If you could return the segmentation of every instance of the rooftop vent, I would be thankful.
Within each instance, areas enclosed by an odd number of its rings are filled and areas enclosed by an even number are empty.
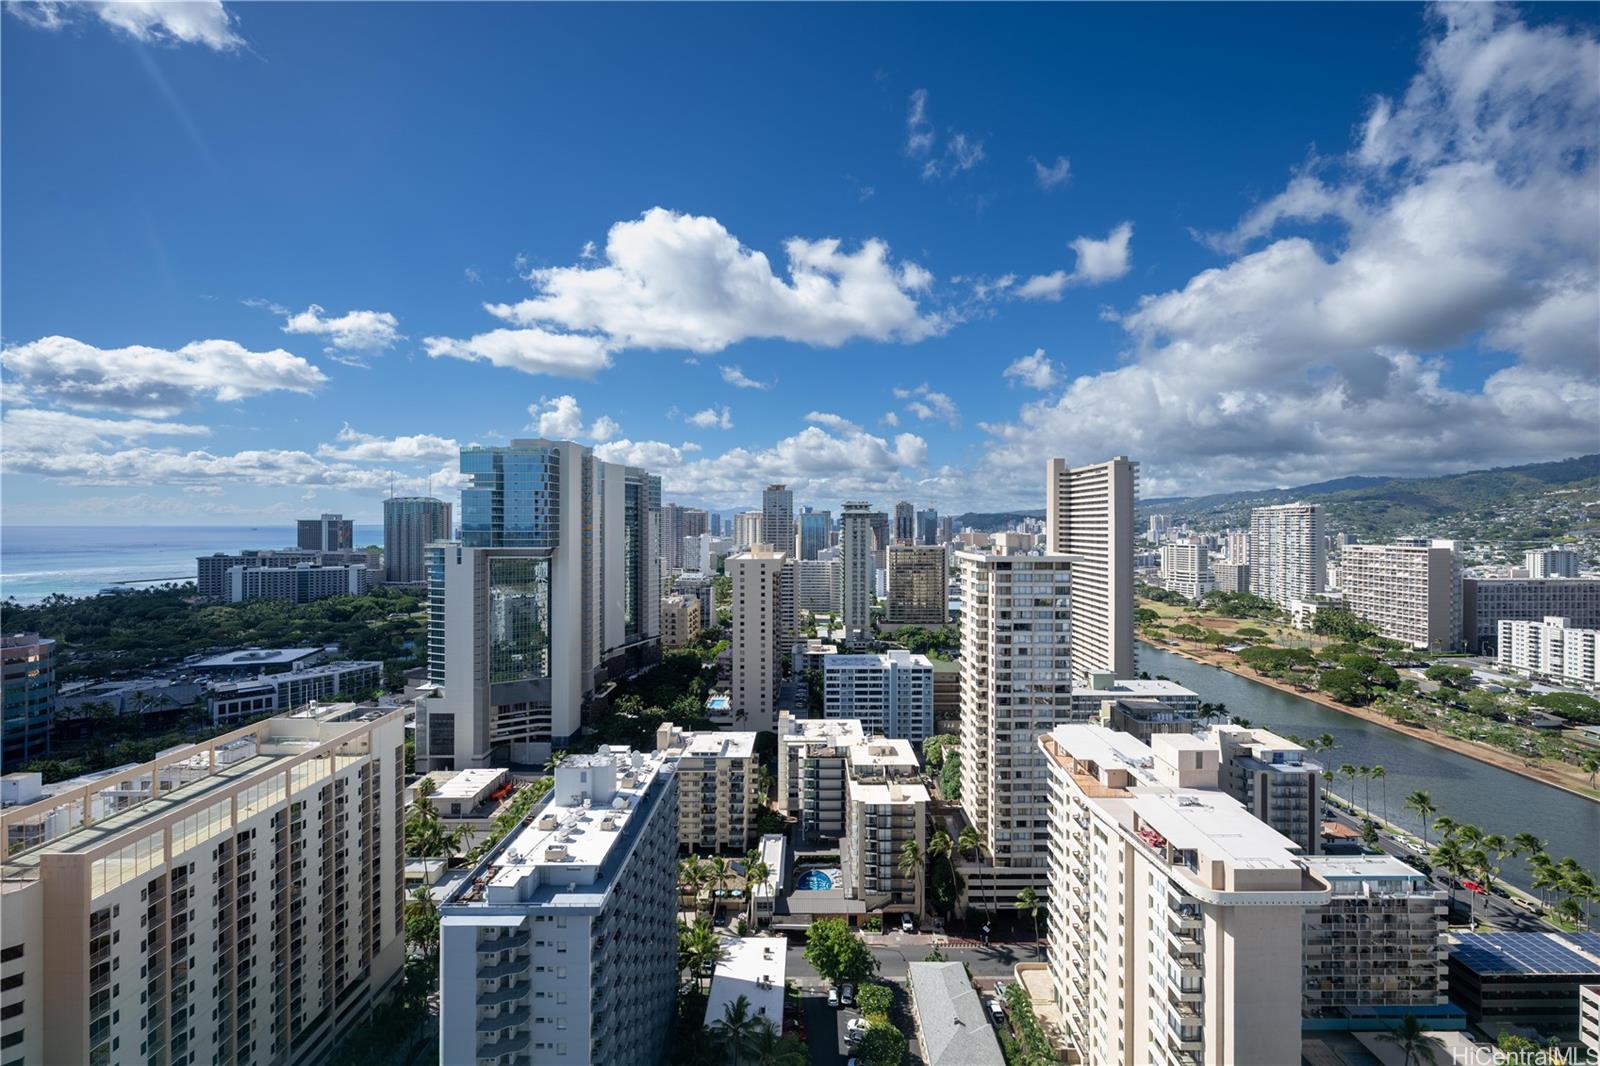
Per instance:
[[[548,862],[562,862],[567,860],[568,856],[568,850],[565,845],[559,844],[547,846],[544,852],[544,860]]]

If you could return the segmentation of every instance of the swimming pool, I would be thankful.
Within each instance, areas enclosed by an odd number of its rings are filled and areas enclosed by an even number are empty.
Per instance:
[[[822,870],[814,869],[803,871],[797,876],[795,884],[796,890],[807,891],[824,891],[833,889],[835,884],[834,879],[829,873]]]

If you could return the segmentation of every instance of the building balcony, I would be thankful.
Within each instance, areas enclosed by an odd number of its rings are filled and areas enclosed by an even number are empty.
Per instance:
[[[529,1008],[525,1006],[493,1017],[479,1019],[476,1028],[479,1033],[495,1033],[527,1023],[530,1016]]]
[[[481,941],[478,945],[477,950],[480,954],[512,950],[526,945],[529,940],[529,933],[524,929],[508,935],[504,934],[499,936]]]
[[[526,973],[528,961],[527,955],[513,957],[509,961],[479,967],[476,973],[477,980],[496,980],[502,977]]]
[[[503,1056],[519,1054],[529,1046],[530,1038],[526,1032],[479,1044],[477,1051],[478,1060],[491,1059],[497,1059]]]

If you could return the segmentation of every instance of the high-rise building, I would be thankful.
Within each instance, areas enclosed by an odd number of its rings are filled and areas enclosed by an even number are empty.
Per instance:
[[[317,564],[323,554],[316,550],[251,550],[235,553],[216,553],[197,557],[197,574],[196,591],[200,597],[211,600],[224,600],[229,595],[229,572],[235,567],[291,567],[303,564]]]
[[[1047,876],[1048,812],[1043,788],[1046,772],[1035,742],[1038,735],[1072,718],[1073,618],[1072,604],[1076,588],[1075,559],[1058,555],[1031,556],[958,552],[955,557],[960,582],[961,692],[961,805],[982,839],[989,864],[966,875],[968,898],[991,910],[1009,905],[1026,886],[1044,897],[1050,892]]]
[[[796,628],[797,609],[794,602],[794,569],[787,554],[765,544],[755,544],[749,551],[730,556],[724,565],[732,583],[732,710],[736,718],[758,731],[774,729],[782,655],[793,645]]]
[[[48,755],[57,700],[55,665],[55,640],[33,633],[0,635],[0,699],[3,703],[3,716],[0,720],[0,766],[8,770],[28,761]]]
[[[1073,674],[1080,680],[1097,671],[1125,679],[1137,676],[1134,639],[1134,519],[1137,490],[1137,464],[1122,456],[1106,462],[1070,469],[1063,459],[1050,459],[1047,469],[1047,552],[1078,557],[1073,565],[1072,620]]]
[[[1571,627],[1568,619],[1552,616],[1539,621],[1503,620],[1498,623],[1497,662],[1503,668],[1566,683],[1591,685],[1600,684],[1600,629]]]
[[[939,517],[937,510],[932,507],[916,512],[916,543],[920,545],[933,545],[938,543]]]
[[[948,601],[947,556],[944,547],[934,546],[891,545],[886,551],[887,589],[884,617],[886,623],[925,626],[943,626],[948,620]]]
[[[764,489],[762,500],[761,542],[772,546],[792,557],[795,543],[795,516],[792,491],[782,484],[771,484]]]
[[[1575,578],[1579,576],[1580,562],[1577,552],[1570,549],[1553,548],[1538,550],[1530,550],[1525,553],[1525,566],[1528,578],[1533,579],[1558,578]]]
[[[1249,593],[1249,563],[1221,562],[1213,565],[1214,588],[1218,591],[1232,593]]]
[[[1305,758],[1305,747],[1264,729],[1218,723],[1210,727],[1158,734],[1148,739],[1160,772],[1170,779],[1191,787],[1219,788],[1237,800],[1259,820],[1294,842],[1304,855],[1321,853],[1323,766]]]
[[[765,512],[759,511],[737,514],[734,519],[734,550],[745,550],[754,544],[763,542],[761,535]]]
[[[1212,573],[1208,549],[1199,543],[1163,543],[1160,552],[1160,577],[1164,588],[1183,596],[1192,602],[1197,602],[1216,587]]]
[[[509,446],[463,448],[460,466],[472,482],[462,493],[461,541],[430,545],[429,693],[417,707],[417,760],[423,769],[453,769],[541,761],[579,730],[584,699],[613,676],[636,670],[659,657],[659,478],[642,470],[601,461],[587,447],[570,442],[515,440]]]
[[[819,552],[829,547],[831,542],[832,524],[831,513],[826,511],[813,511],[808,508],[796,516],[796,557],[802,561],[817,560]]]
[[[1494,654],[1500,621],[1540,621],[1548,617],[1564,617],[1570,626],[1580,629],[1600,629],[1600,579],[1467,579],[1462,581],[1462,605],[1463,631],[1469,652]]]
[[[681,570],[698,568],[696,559],[686,555],[684,548],[685,538],[696,537],[707,532],[707,513],[703,510],[667,503],[661,507],[661,555],[667,568]]]
[[[346,705],[264,720],[0,813],[7,1060],[34,1063],[320,1063],[398,982],[404,962],[403,796],[405,724],[402,710]]]
[[[1059,726],[1036,740],[1046,768],[1047,815],[1037,823],[1053,841],[1048,849],[1050,945],[1048,964],[1055,1002],[1083,1061],[1105,1066],[1143,1066],[1153,1062],[1198,1066],[1205,1063],[1289,1063],[1299,1058],[1301,1045],[1302,925],[1307,910],[1330,903],[1332,891],[1300,866],[1294,843],[1259,821],[1230,796],[1161,777],[1150,747],[1094,723]]]
[[[890,518],[888,513],[881,512],[869,512],[868,520],[872,534],[873,550],[879,552],[884,551],[893,540]]]
[[[1160,514],[1151,514],[1148,520],[1147,534],[1146,539],[1152,543],[1159,544],[1164,539],[1168,526],[1168,516]]]
[[[674,1016],[678,986],[677,929],[678,781],[672,759],[609,747],[593,755],[570,756],[554,770],[555,785],[546,804],[498,844],[468,878],[446,896],[440,907],[440,1061],[444,1063],[519,1062],[652,1066],[664,1058]]]
[[[661,642],[663,649],[681,648],[693,643],[704,626],[699,598],[676,594],[662,598],[660,613]]]
[[[709,527],[709,532],[714,536],[721,537],[723,534],[723,516],[718,512],[710,512],[708,521]]]
[[[859,900],[872,912],[923,914],[924,878],[920,870],[901,871],[903,849],[914,841],[918,855],[926,852],[926,813],[929,797],[911,741],[872,736],[848,748],[845,833],[841,845],[841,888],[846,899]]]
[[[757,733],[725,731],[695,733],[665,722],[656,731],[656,750],[676,763],[679,784],[678,839],[680,846],[691,851],[702,849],[713,853],[731,850],[743,853],[756,839],[756,818],[764,798],[758,792],[756,772],[758,765],[754,750]]]
[[[842,618],[846,643],[857,643],[867,639],[871,631],[871,608],[874,602],[872,513],[867,502],[846,502],[843,511],[841,541],[843,564],[842,593],[843,597]]]
[[[425,545],[437,541],[445,541],[453,538],[452,508],[449,503],[430,497],[393,497],[384,500],[384,580],[390,583],[416,584],[426,582]]]
[[[344,519],[342,515],[326,513],[315,519],[302,519],[297,521],[297,547],[303,550],[318,551],[348,551],[353,549],[353,520]]]
[[[947,544],[954,541],[956,532],[954,518],[950,515],[945,515],[940,517],[938,543]]]
[[[916,526],[914,505],[909,501],[901,500],[894,506],[894,522],[893,539],[894,543],[910,544],[915,543]]]
[[[1290,503],[1252,509],[1250,540],[1250,592],[1286,607],[1297,601],[1310,601],[1326,589],[1326,552],[1323,508],[1317,504]]]
[[[308,563],[303,563],[292,567],[271,567],[235,566],[228,571],[225,600],[233,604],[262,599],[271,599],[303,604],[331,597],[364,595],[368,590],[369,569],[363,564],[322,566]]]
[[[799,560],[795,563],[797,588],[797,606],[801,612],[826,612],[836,614],[842,609],[843,595],[843,565],[840,559],[835,558],[824,560]]]
[[[1421,541],[1381,545],[1348,544],[1340,554],[1339,583],[1347,610],[1371,624],[1380,635],[1421,649],[1448,651],[1458,647],[1462,627],[1461,564],[1452,540]]]
[[[927,656],[898,649],[878,654],[834,654],[823,657],[823,716],[832,719],[851,719],[859,721],[866,732],[918,743],[933,733],[933,669]]]
[[[861,722],[848,719],[793,719],[786,710],[780,715],[777,728],[778,750],[777,796],[780,810],[796,819],[801,839],[842,838],[846,824],[846,775],[850,749],[866,739]]]

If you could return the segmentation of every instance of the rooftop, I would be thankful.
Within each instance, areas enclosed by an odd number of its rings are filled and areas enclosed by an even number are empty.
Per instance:
[[[780,741],[792,743],[807,741],[818,741],[848,747],[865,739],[865,734],[859,719],[800,719],[786,718],[780,725]]]
[[[711,758],[747,759],[753,757],[756,735],[754,731],[725,731],[703,732],[679,732],[675,734],[671,750],[678,750],[682,755],[690,757]]]
[[[911,962],[908,967],[909,985],[922,1041],[929,1066],[1003,1066],[1005,1060],[984,1008],[961,962]]]
[[[781,936],[743,937],[724,935],[720,940],[727,955],[716,967],[707,997],[705,1020],[707,1026],[721,1019],[726,1007],[742,995],[748,1000],[751,1016],[766,1018],[781,1030],[786,973],[787,939]]]
[[[1451,949],[1451,960],[1479,974],[1542,975],[1571,975],[1600,980],[1600,933],[1569,934],[1529,932],[1457,933]]]
[[[204,659],[193,665],[196,670],[259,667],[277,665],[290,665],[302,659],[323,653],[325,649],[321,647],[303,647],[297,648],[263,649],[258,648],[238,650]]]
[[[1169,680],[1142,679],[1108,679],[1099,674],[1095,679],[1099,683],[1082,689],[1074,689],[1072,696],[1088,699],[1101,698],[1109,699],[1114,698],[1150,699],[1177,696],[1198,698],[1198,693]]]
[[[437,787],[430,797],[432,801],[449,800],[474,800],[483,790],[497,783],[508,771],[502,768],[468,768],[437,779]]]
[[[1307,868],[1329,882],[1403,879],[1418,881],[1426,881],[1426,875],[1392,855],[1379,855],[1339,856],[1319,856],[1307,857],[1302,860]]]
[[[835,654],[828,656],[824,663],[825,674],[848,670],[875,669],[887,669],[892,664],[924,668],[932,668],[927,655],[912,653],[901,648],[875,654]]]

